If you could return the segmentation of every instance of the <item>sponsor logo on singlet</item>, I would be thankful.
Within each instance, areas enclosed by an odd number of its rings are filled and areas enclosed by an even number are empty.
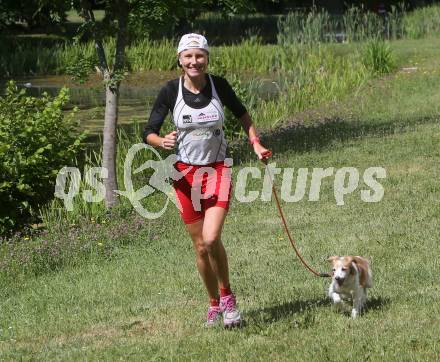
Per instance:
[[[203,112],[199,113],[196,117],[196,122],[200,122],[217,121],[219,118],[219,113],[216,109],[215,111],[211,111]]]
[[[191,123],[192,123],[192,116],[190,115],[183,115],[183,122],[184,124]]]

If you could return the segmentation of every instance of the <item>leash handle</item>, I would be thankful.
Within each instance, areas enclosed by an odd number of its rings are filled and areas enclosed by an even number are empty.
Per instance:
[[[272,158],[272,151],[268,150],[267,151],[261,154],[262,158],[261,161],[266,165],[267,165],[267,161],[271,156]]]
[[[263,154],[263,158],[261,160],[265,165],[267,171],[272,182],[272,191],[275,198],[278,210],[285,230],[291,244],[297,256],[304,266],[307,269],[313,274],[318,277],[331,277],[330,273],[323,273],[318,272],[309,266],[303,258],[297,248],[294,240],[290,233],[279,201],[274,182],[274,179],[271,174],[269,167],[267,167],[268,158],[272,156],[272,152],[268,151]]]

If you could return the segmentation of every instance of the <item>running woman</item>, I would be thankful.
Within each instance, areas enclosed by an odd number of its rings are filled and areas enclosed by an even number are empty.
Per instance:
[[[160,147],[166,150],[177,148],[177,161],[174,168],[186,175],[173,183],[177,197],[181,206],[181,217],[192,240],[196,255],[197,267],[208,293],[210,301],[207,316],[206,326],[212,326],[223,316],[224,327],[235,326],[241,324],[241,317],[230,285],[227,255],[221,240],[222,229],[229,207],[231,188],[231,167],[225,163],[227,144],[223,130],[225,118],[224,105],[239,119],[259,160],[265,158],[271,153],[260,142],[250,116],[226,79],[208,74],[209,49],[206,37],[193,33],[182,36],[177,51],[177,61],[182,70],[182,76],[169,82],[161,89],[155,102],[143,135],[145,142],[155,147]],[[164,136],[160,136],[160,129],[169,111],[176,130]],[[194,200],[192,191],[198,188],[203,193],[212,192],[205,198]],[[205,172],[209,168],[215,172]]]

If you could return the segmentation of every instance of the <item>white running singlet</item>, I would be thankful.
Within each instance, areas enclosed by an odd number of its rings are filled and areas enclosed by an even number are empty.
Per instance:
[[[214,162],[223,161],[226,156],[227,143],[224,134],[223,127],[225,115],[222,104],[214,86],[211,76],[209,74],[209,80],[211,84],[212,96],[210,103],[205,107],[198,109],[188,106],[183,99],[183,86],[182,77],[179,78],[178,96],[172,114],[173,121],[176,127],[177,133],[177,159],[182,162],[194,165],[206,165]]]

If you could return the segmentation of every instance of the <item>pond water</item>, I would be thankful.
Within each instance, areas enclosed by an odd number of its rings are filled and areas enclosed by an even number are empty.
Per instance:
[[[70,91],[70,101],[66,108],[66,113],[75,106],[79,109],[76,116],[83,128],[88,130],[93,137],[99,135],[102,131],[104,121],[105,99],[105,92],[101,78],[97,75],[91,76],[88,81],[83,84],[75,83],[67,76],[58,76],[30,77],[23,77],[16,80],[18,86],[27,90],[28,95],[40,96],[45,92],[53,96],[57,94],[62,87],[68,87]],[[120,93],[119,113],[118,124],[122,126],[130,126],[137,122],[143,123],[147,121],[153,103],[161,87],[169,80],[179,76],[179,71],[162,71],[160,72],[145,72],[128,75],[121,84]],[[259,96],[264,98],[276,96],[277,88],[272,82],[273,79],[260,77],[260,82],[257,91]],[[3,90],[5,85],[5,79],[0,84],[0,89]]]

